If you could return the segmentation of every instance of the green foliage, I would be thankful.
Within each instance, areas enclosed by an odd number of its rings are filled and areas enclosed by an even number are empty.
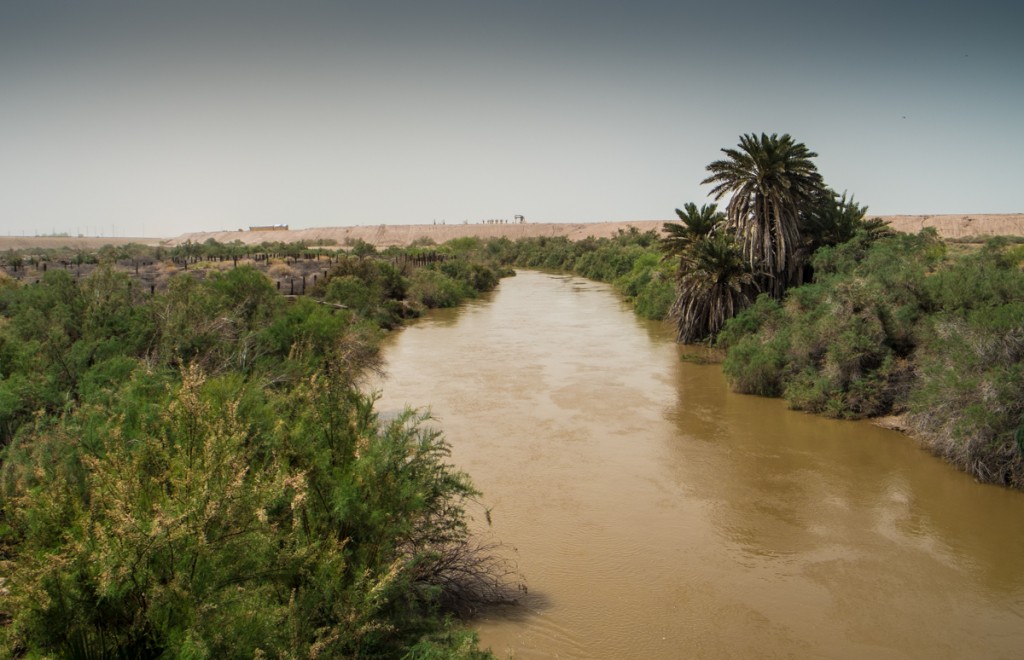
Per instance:
[[[661,259],[653,252],[648,251],[641,254],[635,259],[630,272],[616,279],[614,283],[616,290],[633,303],[635,312],[642,317],[654,320],[661,320],[665,319],[675,298],[675,287],[673,277],[673,266]]]
[[[493,290],[507,272],[488,263],[479,239],[461,240],[456,243],[448,242],[438,250],[415,247],[403,249],[391,248],[380,258],[341,258],[325,279],[319,282],[312,292],[314,296],[342,306],[384,328],[394,328],[404,319],[416,315],[424,308],[452,307],[483,292]]]
[[[725,221],[726,216],[717,210],[717,204],[703,205],[699,208],[693,203],[685,203],[684,210],[676,209],[676,213],[680,219],[681,223],[665,223],[664,228],[665,235],[660,244],[661,248],[668,255],[680,256],[688,251],[695,241],[708,236]]]
[[[761,294],[752,305],[727,322],[717,337],[716,345],[729,350],[723,365],[723,371],[733,389],[738,392],[763,396],[781,396],[784,386],[783,378],[787,365],[787,357],[790,347],[790,334],[784,326],[784,312],[780,303],[767,294]]]
[[[991,240],[977,252],[963,257],[937,273],[926,282],[927,291],[936,308],[947,311],[977,310],[1001,306],[1020,299],[1022,294],[1021,285],[1024,280],[1019,264],[1019,260],[1005,239],[997,238]]]
[[[717,234],[696,240],[686,253],[681,256],[677,282],[677,295],[669,314],[676,321],[678,342],[691,343],[712,338],[722,329],[726,322],[752,303],[758,292],[754,276],[750,272],[737,244],[729,234]]]
[[[262,326],[271,318],[284,303],[272,283],[264,274],[249,266],[245,266],[226,271],[213,273],[207,282],[213,298],[213,303],[218,311],[230,313],[233,318],[240,322],[243,330],[251,330]]]
[[[426,635],[416,644],[407,651],[401,660],[484,660],[494,657],[489,653],[480,651],[477,646],[477,637],[474,632],[452,626],[437,634]]]
[[[580,255],[574,262],[572,270],[581,276],[600,281],[613,282],[631,272],[636,261],[644,255],[655,253],[638,245],[632,245],[622,246],[610,241],[593,250]]]
[[[252,386],[243,379],[207,380],[195,366],[183,372],[180,387],[159,401],[163,412],[134,426],[115,416],[99,443],[81,454],[61,429],[25,437],[7,453],[2,481],[6,519],[17,538],[14,566],[7,583],[12,621],[6,633],[9,647],[55,652],[86,642],[94,645],[209,657],[306,654],[389,656],[416,642],[432,626],[429,614],[441,588],[427,568],[452,546],[464,543],[468,535],[460,501],[476,494],[466,477],[444,463],[448,450],[437,432],[423,428],[425,418],[408,413],[382,424],[372,410],[372,402],[341,379],[348,366],[317,377],[288,393],[308,405],[296,406],[282,397],[262,395],[259,404],[286,416],[270,427],[254,427],[238,412]]]
[[[444,245],[445,251],[452,254],[465,257],[476,253],[482,248],[483,242],[480,238],[472,236],[456,238],[447,241]]]
[[[859,205],[851,195],[848,200],[846,192],[839,194],[830,189],[823,189],[814,202],[803,213],[800,219],[801,232],[810,254],[822,247],[839,245],[851,241],[859,232],[870,241],[894,234],[883,221],[878,219],[866,220],[867,207]]]
[[[929,322],[919,360],[920,382],[910,398],[910,422],[935,451],[982,481],[1024,487],[1024,461],[1016,435],[1024,419],[1024,301],[986,310],[972,312],[966,315],[940,314]]]
[[[286,307],[266,326],[258,334],[254,349],[259,358],[260,370],[280,374],[297,372],[287,378],[291,380],[300,377],[304,369],[312,368],[335,349],[339,341],[351,340],[355,337],[360,337],[374,343],[376,333],[373,326],[357,319],[352,312],[320,304],[307,298],[301,298],[294,303]]]
[[[376,254],[376,249],[372,244],[368,243],[362,239],[357,239],[352,245],[350,252],[355,257],[360,258],[370,256]]]
[[[764,298],[729,322],[719,336],[719,345],[729,349],[723,368],[733,388],[742,392],[784,396],[792,407],[838,417],[862,417],[907,411],[907,425],[923,438],[928,447],[981,480],[1024,488],[1024,459],[1016,436],[1024,421],[1024,274],[1008,242],[996,239],[975,253],[950,259],[934,232],[873,238],[858,230],[850,241],[819,250],[814,259],[818,282],[789,290],[783,305]]]
[[[259,356],[255,349],[258,334],[280,311],[285,304],[267,277],[252,267],[247,266],[213,274],[203,282],[184,276],[172,278],[165,293],[156,297],[152,303],[156,321],[156,349],[161,361],[173,365],[182,365],[197,362],[210,374],[236,369],[247,372],[253,369]]]
[[[463,280],[454,279],[438,269],[428,268],[420,268],[413,274],[409,291],[409,300],[429,308],[436,308],[455,307],[467,298],[473,297],[475,293],[469,284]]]
[[[467,297],[475,297],[476,293],[494,290],[499,280],[498,275],[494,270],[478,263],[473,263],[463,259],[450,259],[442,262],[436,267],[439,271],[453,280],[464,282],[473,292]]]
[[[345,306],[362,317],[385,328],[395,328],[405,318],[409,317],[411,313],[403,304],[407,296],[408,281],[394,265],[381,259],[340,258],[326,278],[317,283],[311,294],[330,302]]]
[[[658,246],[660,239],[658,232],[651,230],[642,233],[636,226],[631,226],[624,230],[620,228],[612,240],[623,247],[631,245],[636,245],[643,248],[653,248]]]
[[[340,304],[365,316],[370,312],[371,302],[375,302],[379,295],[374,295],[375,291],[365,281],[354,275],[346,275],[329,279],[323,298],[328,301]]]
[[[922,321],[918,357],[919,380],[909,400],[910,422],[934,451],[981,480],[1024,488],[1024,453],[1018,440],[1019,429],[1024,425],[1024,274],[1007,242],[996,238],[975,254],[964,256],[929,278],[926,285],[936,311]]]
[[[392,263],[371,259],[346,259],[323,289],[349,309],[303,297],[287,304],[263,274],[245,266],[200,278],[173,276],[164,293],[143,296],[127,277],[105,264],[79,284],[61,269],[48,272],[39,285],[0,285],[0,429],[4,446],[0,471],[0,546],[5,562],[0,647],[7,656],[106,657],[298,657],[481,657],[474,639],[443,615],[444,607],[464,609],[481,600],[508,599],[511,571],[487,548],[472,544],[465,520],[465,503],[477,495],[467,477],[447,464],[448,446],[426,418],[410,411],[382,422],[358,384],[361,373],[378,368],[379,310],[390,303],[402,305],[419,272],[466,297],[498,282],[494,269],[457,260],[414,270],[411,284]]]
[[[743,391],[760,391],[783,395],[793,408],[839,417],[860,417],[884,414],[904,405],[912,372],[908,359],[916,344],[915,328],[930,300],[925,287],[928,272],[936,263],[930,235],[889,237],[866,248],[855,240],[832,249],[825,256],[843,267],[821,268],[818,273],[843,270],[820,278],[817,283],[792,289],[783,307],[772,307],[765,301],[727,326],[724,344],[732,346],[724,368],[734,387]],[[855,254],[864,249],[860,258],[831,256],[848,250]]]
[[[5,443],[11,439],[18,426],[33,412],[55,413],[74,403],[91,384],[82,382],[91,369],[126,354],[133,355],[145,353],[154,341],[155,327],[150,316],[137,304],[141,295],[126,276],[102,266],[79,285],[67,272],[60,270],[47,271],[39,284],[6,287],[0,290],[0,359],[0,441]]]
[[[729,351],[722,368],[735,392],[773,397],[781,395],[784,387],[783,377],[787,364],[787,355],[789,347],[788,335],[781,333],[762,341],[753,337],[745,337],[734,345]]]
[[[715,343],[719,348],[729,349],[747,336],[763,332],[767,335],[771,335],[776,332],[782,319],[782,306],[780,302],[766,294],[760,294],[751,307],[746,308],[726,323],[721,332],[717,335]]]
[[[667,223],[661,246],[669,257],[678,258],[677,295],[673,308],[679,341],[691,342],[714,338],[725,322],[745,307],[757,292],[766,292],[779,299],[787,289],[807,281],[817,269],[839,268],[838,259],[850,251],[822,259],[820,266],[810,267],[810,259],[817,249],[846,243],[857,236],[862,250],[882,236],[891,234],[879,220],[865,221],[866,208],[826,187],[812,160],[817,155],[787,135],[742,135],[737,149],[722,149],[727,158],[708,164],[709,175],[702,183],[715,185],[710,193],[717,199],[729,195],[726,213],[718,213],[716,204],[698,207],[691,202],[676,211],[682,224]]]
[[[509,265],[568,272],[599,281],[611,283],[626,299],[631,301],[638,314],[646,318],[664,319],[674,296],[674,286],[671,279],[671,269],[660,263],[657,232],[641,232],[633,226],[627,231],[620,230],[615,237],[598,239],[591,237],[578,241],[571,241],[564,237],[539,237],[512,241],[506,238],[492,239],[482,243],[476,238],[465,244],[472,247],[472,262],[491,264],[491,268],[502,274],[501,268]]]
[[[656,232],[642,232],[632,227],[627,231],[620,230],[615,237],[597,239],[592,237],[574,242],[562,237],[545,237],[522,239],[513,242],[506,238],[493,239],[483,244],[476,254],[485,256],[498,264],[572,272],[585,278],[611,283],[633,305],[638,314],[646,318],[665,319],[674,298],[673,267],[662,262],[659,250],[659,239]]]
[[[727,158],[710,163],[706,169],[711,173],[702,183],[714,185],[710,194],[717,200],[728,194],[729,202],[726,208],[726,226],[737,236],[742,256],[751,272],[765,274],[761,287],[779,298],[788,285],[797,278],[802,265],[799,253],[801,241],[800,217],[810,210],[823,193],[825,185],[812,160],[818,155],[786,134],[741,135],[738,147],[722,149]]]

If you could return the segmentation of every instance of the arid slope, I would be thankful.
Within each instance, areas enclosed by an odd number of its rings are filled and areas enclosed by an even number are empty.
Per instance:
[[[613,236],[634,226],[640,231],[659,230],[666,220],[643,220],[627,222],[490,224],[388,225],[313,228],[285,231],[223,231],[187,233],[176,237],[158,238],[40,237],[0,237],[0,250],[40,247],[46,248],[69,247],[88,250],[111,244],[136,243],[171,246],[189,241],[202,243],[211,238],[221,242],[241,241],[247,244],[256,244],[266,241],[296,242],[307,241],[313,244],[319,241],[334,241],[338,246],[361,240],[379,247],[407,245],[419,239],[429,239],[439,244],[455,238],[470,236],[483,238],[506,237],[512,240],[529,237],[564,236],[575,241],[590,236],[597,238]],[[1024,236],[1024,214],[962,214],[958,215],[915,215],[879,216],[899,231],[915,233],[926,227],[934,227],[942,238],[959,240],[999,235]]]

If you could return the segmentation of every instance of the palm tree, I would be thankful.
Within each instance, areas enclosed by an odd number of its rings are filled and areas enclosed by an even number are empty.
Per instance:
[[[706,167],[711,174],[701,183],[714,185],[711,194],[717,201],[727,194],[731,195],[726,208],[726,226],[735,233],[741,244],[742,253],[751,270],[764,272],[770,280],[766,286],[778,298],[800,267],[796,254],[801,242],[800,227],[800,214],[810,208],[824,188],[823,180],[811,159],[818,156],[803,144],[796,142],[787,134],[782,135],[762,133],[759,137],[751,133],[741,136],[738,149],[723,149],[727,159],[714,161]]]
[[[715,336],[727,321],[753,302],[758,292],[756,280],[732,236],[728,234],[718,234],[697,239],[682,256],[677,281],[677,297],[670,311],[670,317],[677,322],[677,341],[691,343]]]
[[[864,232],[871,241],[892,234],[891,228],[879,218],[865,219],[868,207],[858,204],[852,195],[848,199],[845,190],[841,195],[826,187],[817,202],[801,219],[801,229],[803,233],[808,253],[812,253],[820,247],[837,245],[849,241],[859,232]]]
[[[666,258],[681,256],[688,250],[693,243],[699,239],[708,236],[725,219],[725,215],[717,210],[717,204],[703,205],[699,208],[692,202],[684,205],[685,210],[675,209],[681,223],[664,223],[663,227],[665,235],[660,244],[661,249],[666,253]]]

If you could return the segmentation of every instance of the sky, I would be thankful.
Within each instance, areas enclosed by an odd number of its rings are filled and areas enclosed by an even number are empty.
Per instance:
[[[1024,4],[1007,1],[850,1],[659,0],[375,1],[205,2],[0,0],[0,235],[163,236],[281,223],[296,228],[351,225],[457,223],[524,215],[528,222],[584,222],[669,219],[685,202],[708,203],[705,167],[746,133],[788,133],[819,155],[815,161],[826,182],[879,214],[1024,213],[1024,65]]]

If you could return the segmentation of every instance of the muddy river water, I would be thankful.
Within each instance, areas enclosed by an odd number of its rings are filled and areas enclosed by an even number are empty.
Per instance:
[[[424,318],[391,337],[384,348],[387,367],[379,408],[386,414],[407,405],[430,409],[452,446],[452,461],[472,476],[493,521],[474,510],[475,527],[506,542],[530,590],[518,606],[486,612],[473,622],[483,644],[502,658],[726,658],[751,657],[882,658],[1024,658],[1024,494],[977,483],[921,450],[908,437],[864,423],[834,421],[788,410],[783,402],[729,393],[720,366],[685,362],[666,325],[638,320],[608,286],[572,277],[521,271],[487,298]]]

